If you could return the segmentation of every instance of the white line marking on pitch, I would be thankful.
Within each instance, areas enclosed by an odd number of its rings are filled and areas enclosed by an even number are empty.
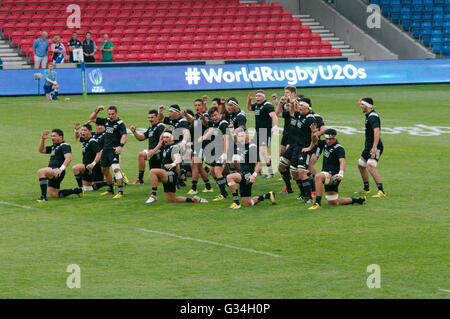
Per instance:
[[[450,293],[450,290],[439,288],[437,289],[440,291]]]
[[[2,204],[12,206],[19,207],[27,209],[31,209],[31,207],[27,206],[25,206],[17,204],[7,202],[1,201],[0,200],[0,204]]]
[[[150,233],[154,233],[180,239],[189,240],[213,245],[220,246],[232,249],[235,249],[248,252],[260,254],[278,258],[282,256],[262,251],[258,251],[253,249],[245,248],[238,247],[226,244],[219,243],[211,241],[193,238],[178,235],[174,234],[151,230],[140,228],[139,230]]]

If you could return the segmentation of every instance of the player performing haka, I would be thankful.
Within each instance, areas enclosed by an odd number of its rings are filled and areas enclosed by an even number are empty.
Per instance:
[[[51,198],[60,198],[75,194],[81,197],[82,195],[82,188],[79,187],[71,189],[60,190],[60,185],[64,178],[65,174],[65,169],[69,166],[72,157],[70,145],[64,141],[63,132],[59,129],[54,129],[52,132],[51,137],[53,145],[45,147],[45,141],[49,136],[50,131],[43,131],[38,149],[40,153],[51,155],[48,167],[39,169],[37,173],[38,175],[41,191],[41,197],[36,201],[40,203],[47,201],[47,187]]]
[[[85,124],[80,128],[80,123],[75,123],[75,138],[77,141],[82,143],[82,159],[83,163],[74,165],[72,168],[75,178],[79,187],[83,187],[84,191],[89,191],[96,190],[107,185],[104,181],[104,177],[99,164],[102,152],[98,142],[93,136],[92,131],[92,126],[89,124]]]
[[[369,97],[361,99],[359,101],[362,112],[365,113],[366,120],[365,121],[365,147],[359,160],[358,165],[364,184],[364,189],[359,193],[364,194],[370,194],[369,183],[369,176],[367,171],[369,171],[377,184],[378,192],[372,196],[380,198],[387,196],[384,192],[381,177],[376,168],[384,148],[380,137],[381,131],[381,126],[379,114],[374,110],[373,99]]]
[[[161,150],[162,158],[162,168],[151,168],[150,175],[152,186],[152,193],[146,202],[148,204],[154,203],[158,200],[157,195],[157,189],[159,182],[163,182],[164,193],[168,202],[174,202],[207,203],[205,199],[195,196],[193,198],[176,196],[177,172],[176,168],[182,161],[180,147],[174,143],[173,135],[167,131],[162,134],[162,141],[153,149],[149,151],[149,156],[152,157],[157,151]]]
[[[212,121],[212,127],[210,127],[203,136],[198,139],[199,144],[209,140],[208,147],[205,148],[205,158],[206,162],[211,168],[211,174],[216,181],[221,193],[213,201],[224,200],[228,195],[226,188],[226,181],[223,176],[224,164],[226,161],[228,146],[228,139],[227,130],[229,123],[225,120],[217,107],[212,107],[208,113]]]
[[[243,206],[253,206],[262,201],[269,199],[273,205],[275,202],[275,196],[272,191],[263,195],[251,197],[251,190],[256,178],[257,173],[255,171],[256,166],[261,164],[258,160],[258,153],[256,144],[250,142],[250,137],[247,131],[243,129],[237,129],[238,150],[238,154],[240,154],[240,173],[233,173],[227,176],[227,182],[233,195],[233,204],[228,208],[233,209],[240,209],[241,207],[238,194],[237,185],[239,183],[239,190]]]
[[[315,176],[316,192],[315,204],[308,209],[313,210],[320,209],[322,206],[321,202],[324,185],[327,202],[331,205],[345,205],[357,203],[360,204],[364,204],[366,200],[366,197],[352,198],[338,198],[338,187],[344,176],[344,172],[346,167],[345,152],[344,148],[336,139],[337,132],[333,129],[327,129],[325,132],[325,141],[319,140],[315,136],[315,142],[323,151],[324,157],[322,171]]]
[[[138,178],[131,184],[143,184],[144,182],[145,161],[148,160],[149,162],[149,171],[153,168],[161,168],[161,152],[157,151],[152,157],[149,157],[149,151],[155,148],[158,144],[161,136],[165,129],[165,125],[158,121],[158,110],[150,110],[148,114],[148,119],[150,126],[147,131],[142,134],[136,131],[136,126],[130,126],[131,131],[137,140],[142,141],[148,138],[148,149],[143,151],[138,154]]]
[[[247,101],[247,110],[255,112],[255,130],[256,128],[255,137],[256,137],[255,141],[259,150],[261,151],[262,158],[266,163],[268,170],[267,178],[273,178],[273,169],[272,169],[270,156],[268,152],[271,142],[272,130],[274,134],[278,134],[278,119],[276,115],[275,110],[272,104],[266,100],[265,92],[262,90],[257,90],[256,93],[249,93]],[[256,103],[252,104],[253,97],[256,99]],[[259,173],[262,167],[259,167],[256,172]]]
[[[97,118],[99,112],[104,110],[104,106],[98,106],[94,112],[91,115],[89,120],[105,126],[105,130],[104,145],[101,157],[100,164],[105,177],[108,189],[102,195],[114,194],[113,179],[110,171],[110,167],[113,169],[116,181],[118,185],[118,194],[113,197],[115,199],[123,198],[123,177],[120,168],[120,155],[124,146],[127,141],[127,136],[126,127],[122,120],[119,119],[117,109],[114,105],[108,108],[108,118]]]
[[[192,175],[192,188],[189,190],[188,195],[195,195],[198,193],[197,188],[199,175],[201,176],[205,184],[205,188],[202,192],[206,193],[209,192],[214,192],[209,181],[208,175],[202,164],[203,162],[203,152],[209,141],[206,140],[201,143],[191,143],[192,153],[191,167]],[[202,99],[197,99],[194,101],[195,115],[192,116],[186,112],[184,113],[186,119],[190,124],[190,135],[193,142],[201,136],[203,136],[208,129],[210,118],[207,112],[205,112],[205,106]]]

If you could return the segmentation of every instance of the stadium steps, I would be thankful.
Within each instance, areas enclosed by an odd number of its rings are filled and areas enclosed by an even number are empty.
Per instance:
[[[293,17],[299,18],[303,25],[309,26],[312,32],[319,33],[321,36],[323,41],[330,41],[332,48],[341,50],[342,56],[346,57],[350,60],[355,61],[359,61],[364,60],[364,56],[363,56],[354,49],[352,48],[333,33],[318,22],[314,18],[307,14],[301,14],[299,15],[293,15]]]
[[[0,58],[2,59],[3,63],[3,69],[24,69],[31,68],[26,59],[20,55],[17,49],[13,48],[10,47],[9,43],[5,40],[1,39],[3,40],[0,40]]]

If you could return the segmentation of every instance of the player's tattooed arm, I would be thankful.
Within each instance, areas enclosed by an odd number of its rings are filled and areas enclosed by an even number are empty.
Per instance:
[[[252,101],[255,96],[255,93],[254,92],[250,92],[248,95],[247,102],[247,108],[250,112],[252,109]]]
[[[81,124],[79,122],[75,122],[74,125],[74,132],[76,141],[80,142],[80,135],[81,137],[80,132]]]
[[[153,157],[156,152],[160,149],[161,149],[163,141],[162,140],[162,134],[159,142],[156,147],[150,150],[149,149],[148,156],[149,158]]]
[[[317,126],[314,122],[310,127],[312,132],[311,139],[313,143],[313,145],[317,145],[319,140],[319,135],[317,130]]]
[[[160,122],[164,122],[164,118],[163,111],[165,108],[165,106],[164,105],[160,105],[159,108],[158,117],[158,121]]]
[[[104,106],[103,105],[99,105],[101,106],[98,106],[90,116],[89,121],[91,122],[95,122],[98,114],[99,112],[104,110]]]
[[[192,117],[189,113],[188,114],[186,110],[182,110],[182,114],[185,119],[191,124],[195,123],[194,122],[194,117]]]
[[[142,141],[146,139],[145,135],[140,133],[136,131],[136,126],[132,125],[134,126],[130,126],[130,129],[133,134],[137,140]]]
[[[44,130],[41,137],[38,150],[41,153],[46,153],[46,149],[44,143],[45,145],[45,139],[47,139],[49,134],[49,132],[48,130]]]

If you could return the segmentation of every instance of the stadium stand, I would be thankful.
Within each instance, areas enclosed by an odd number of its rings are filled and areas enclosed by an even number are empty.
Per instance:
[[[401,25],[404,30],[410,32],[413,37],[421,41],[426,46],[431,47],[434,53],[446,56],[450,56],[450,0],[372,0],[371,3],[380,5],[383,15],[389,18],[395,23]]]
[[[32,46],[40,31],[48,31],[50,40],[54,35],[60,35],[65,45],[69,40],[73,30],[66,27],[67,18],[70,14],[66,12],[67,5],[74,3],[80,5],[82,14],[81,28],[76,30],[81,41],[86,31],[91,31],[98,46],[103,34],[107,33],[114,44],[114,62],[135,61],[213,60],[218,59],[295,58],[343,56],[340,49],[332,47],[329,41],[324,41],[319,33],[313,32],[289,11],[283,9],[279,3],[241,3],[237,0],[92,0],[78,0],[74,1],[54,0],[3,0],[0,9],[0,27],[6,39],[33,62]],[[96,61],[101,61],[101,53],[97,50]]]

